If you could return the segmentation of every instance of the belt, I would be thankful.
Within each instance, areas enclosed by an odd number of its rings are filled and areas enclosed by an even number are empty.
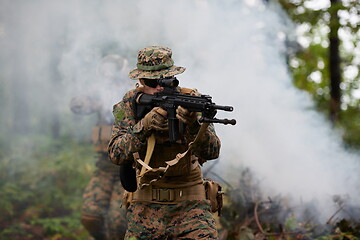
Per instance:
[[[205,200],[206,198],[205,189],[203,184],[197,184],[197,185],[181,188],[156,188],[152,186],[148,186],[138,190],[133,193],[132,200],[134,202],[147,202],[167,204],[175,204],[181,201],[188,200]]]

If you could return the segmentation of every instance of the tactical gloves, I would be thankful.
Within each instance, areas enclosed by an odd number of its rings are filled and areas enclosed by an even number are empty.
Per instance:
[[[143,138],[147,136],[153,131],[169,131],[168,127],[167,112],[160,107],[155,107],[149,112],[145,116],[134,129],[136,134],[141,132],[141,128],[144,132]],[[190,134],[196,134],[200,127],[200,125],[197,120],[197,112],[192,112],[185,108],[179,106],[176,110],[176,116],[179,120],[187,125]]]
[[[165,110],[159,107],[154,107],[150,112],[145,115],[145,116],[142,120],[141,119],[144,130],[166,131],[168,130],[167,113]]]
[[[176,117],[181,121],[187,125],[192,125],[197,119],[197,113],[195,112],[191,112],[187,109],[182,107],[183,106],[178,106],[178,108],[176,110]]]
[[[200,127],[200,125],[197,120],[197,114],[196,112],[192,112],[187,109],[182,107],[183,106],[178,106],[178,108],[176,110],[176,117],[181,121],[187,125],[189,130],[190,134],[196,134],[198,131]]]

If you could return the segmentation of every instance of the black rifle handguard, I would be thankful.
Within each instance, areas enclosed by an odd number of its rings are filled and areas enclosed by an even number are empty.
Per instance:
[[[170,142],[176,142],[180,137],[182,131],[178,128],[182,128],[181,125],[176,117],[176,110],[178,106],[181,106],[192,112],[202,112],[202,121],[205,122],[227,124],[236,125],[236,119],[217,119],[213,117],[216,115],[217,110],[221,110],[230,112],[233,111],[233,106],[227,106],[217,105],[212,101],[212,97],[208,95],[199,95],[201,96],[185,94],[176,91],[179,82],[176,78],[159,80],[158,80],[158,85],[164,87],[164,90],[153,95],[142,93],[136,94],[133,103],[135,115],[137,120],[141,119],[149,111],[154,107],[160,107],[167,111],[168,115],[169,129],[169,136]]]

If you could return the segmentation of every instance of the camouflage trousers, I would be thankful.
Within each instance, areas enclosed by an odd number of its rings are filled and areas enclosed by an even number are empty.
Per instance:
[[[177,204],[136,203],[136,201],[129,206],[127,215],[128,223],[128,229],[125,236],[125,239],[148,239],[146,240],[155,239],[202,239],[211,240],[218,239],[218,234],[214,218],[210,211],[210,205],[208,200],[200,201],[192,201],[184,201]]]
[[[126,210],[124,206],[122,206],[123,198],[123,189],[120,182],[118,173],[104,171],[97,169],[91,179],[85,190],[83,197],[82,216],[99,219],[99,222],[105,224],[98,229],[103,229],[104,233],[99,233],[99,235],[105,235],[107,239],[123,239],[127,227],[126,214]]]

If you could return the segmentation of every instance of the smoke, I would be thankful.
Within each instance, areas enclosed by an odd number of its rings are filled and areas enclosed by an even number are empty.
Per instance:
[[[107,1],[87,0],[50,2],[43,0],[24,1],[4,0],[1,4],[0,32],[2,81],[2,87],[11,91],[0,98],[6,102],[5,113],[11,116],[3,117],[11,129],[41,129],[43,119],[58,119],[65,121],[62,116],[70,116],[69,103],[73,96],[92,94],[101,94],[110,109],[134,83],[123,74],[136,65],[137,50],[150,45],[164,45],[172,48],[175,64],[188,69],[178,77],[182,86],[196,88],[203,93],[210,94],[218,105],[233,105],[235,112],[229,113],[218,112],[218,118],[237,118],[237,126],[216,125],[216,129],[222,141],[221,159],[215,169],[230,182],[236,181],[240,167],[249,167],[260,180],[265,194],[274,195],[279,193],[292,199],[296,202],[305,202],[315,200],[323,207],[323,212],[333,205],[331,198],[334,194],[351,196],[354,201],[359,198],[359,155],[345,151],[342,146],[340,135],[333,130],[325,118],[313,110],[313,103],[307,94],[294,88],[286,64],[284,37],[293,28],[275,5],[266,5],[260,0],[246,1],[234,0],[218,1],[194,0],[168,1],[164,0],[140,1],[111,0]],[[125,58],[127,63],[118,68],[104,66],[104,56],[115,55],[114,59]],[[104,87],[103,82],[109,78],[118,79],[118,87]],[[71,130],[62,127],[62,131],[76,132],[74,125],[66,123]],[[19,126],[13,126],[13,122],[17,122]]]

